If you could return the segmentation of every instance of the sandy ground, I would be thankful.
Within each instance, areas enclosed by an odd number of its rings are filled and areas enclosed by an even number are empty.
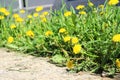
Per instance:
[[[69,73],[67,72],[65,66],[64,68],[62,67],[58,67],[53,64],[49,64],[51,63],[47,62],[49,60],[45,58],[37,57],[37,58],[33,56],[27,55],[21,53],[11,52],[7,52],[7,50],[2,48],[0,48],[0,80],[112,80],[114,79],[104,78],[103,78],[99,76],[92,75],[89,73],[82,72],[80,73]]]

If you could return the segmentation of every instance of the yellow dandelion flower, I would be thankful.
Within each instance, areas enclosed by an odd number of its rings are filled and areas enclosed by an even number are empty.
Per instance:
[[[43,22],[47,22],[47,19],[45,17],[40,20]]]
[[[34,13],[33,15],[34,17],[38,17],[40,15],[38,13]]]
[[[36,12],[39,12],[43,10],[43,7],[41,6],[37,6],[39,7],[36,7],[35,11],[36,9]]]
[[[12,43],[14,40],[14,38],[13,37],[9,37],[7,41],[8,43]]]
[[[0,20],[3,20],[4,18],[4,16],[0,16]]]
[[[26,13],[25,12],[25,10],[21,9],[20,12],[22,14]]]
[[[32,18],[32,15],[28,14],[30,15],[27,15],[28,18]]]
[[[46,32],[45,31],[45,36],[49,36],[53,34],[53,32],[49,30]]]
[[[4,15],[8,16],[10,14],[9,11],[8,12],[6,8],[0,8],[0,12],[3,13],[4,13]]]
[[[73,51],[75,54],[81,53],[80,52],[82,48],[80,44],[76,44],[75,46],[74,44]]]
[[[88,3],[88,7],[89,6],[91,7],[95,5],[93,3],[89,1]]]
[[[68,11],[64,13],[64,16],[67,17],[72,15],[72,12]]]
[[[12,29],[16,28],[15,24],[11,24],[10,27]]]
[[[42,13],[42,15],[47,16],[49,13],[46,11]]]
[[[30,30],[26,32],[26,35],[32,38],[34,37],[34,35],[33,31]]]
[[[5,13],[7,11],[6,8],[0,8],[0,12]]]
[[[60,28],[59,31],[59,33],[63,33],[67,31],[66,30],[65,28]]]
[[[4,12],[5,17],[6,16],[10,15],[10,12],[6,11],[7,12]]]
[[[119,3],[119,0],[109,0],[108,4],[111,5],[115,5]]]
[[[86,6],[82,5],[79,5],[75,8],[78,10],[82,9]]]
[[[23,22],[24,21],[23,18],[19,17],[14,20],[17,22]]]
[[[74,44],[78,43],[79,39],[77,37],[73,37],[72,40],[72,44]]]
[[[66,63],[66,67],[70,69],[74,68],[73,60],[71,60]]]
[[[79,14],[84,15],[88,14],[84,11],[80,11]]]
[[[101,4],[100,6],[99,4],[99,8],[103,9],[104,7],[105,6]]]
[[[113,36],[112,41],[115,42],[120,42],[120,34],[117,34]]]
[[[118,59],[116,59],[116,65],[119,69],[120,67],[120,60]]]
[[[14,15],[13,13],[13,18],[16,18],[21,17],[19,15],[15,13]]]
[[[64,42],[66,42],[70,41],[71,37],[69,36],[67,36],[63,38]]]

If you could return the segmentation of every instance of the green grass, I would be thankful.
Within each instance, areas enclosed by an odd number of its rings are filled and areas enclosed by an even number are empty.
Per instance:
[[[45,15],[43,16],[43,14],[40,10],[38,17],[34,17],[32,13],[32,18],[24,17],[24,21],[19,22],[15,21],[20,19],[22,17],[14,18],[12,13],[10,11],[10,15],[6,16],[5,13],[7,12],[1,12],[0,10],[0,16],[4,16],[4,19],[0,19],[0,45],[1,47],[5,46],[5,47],[19,51],[37,56],[41,56],[50,57],[53,62],[56,62],[56,59],[58,59],[57,63],[62,65],[64,66],[66,65],[70,70],[78,72],[79,71],[90,71],[98,73],[102,73],[102,71],[105,71],[112,75],[117,72],[119,72],[119,68],[118,64],[120,64],[120,61],[116,66],[116,59],[120,59],[120,47],[120,36],[116,37],[117,41],[113,41],[113,36],[117,34],[120,34],[120,7],[112,5],[109,5],[106,3],[103,8],[92,6],[85,6],[85,8],[78,10],[75,9],[71,7],[70,11],[64,6],[59,10],[49,12],[49,15]],[[79,41],[73,44],[72,41],[73,37],[76,37]],[[80,45],[80,46],[74,49],[79,52],[75,53],[73,50],[73,47],[78,44]],[[67,37],[68,41],[65,42],[64,39],[66,36],[70,36],[70,41]],[[61,28],[65,28],[65,32],[61,33],[59,32]],[[10,28],[11,24],[15,24],[15,28]],[[78,13],[82,11],[86,12],[86,14],[80,14]],[[10,36],[11,37],[13,38],[9,40]],[[19,13],[20,16],[23,13]],[[66,12],[67,16],[64,16]],[[41,15],[44,17],[40,17]]]

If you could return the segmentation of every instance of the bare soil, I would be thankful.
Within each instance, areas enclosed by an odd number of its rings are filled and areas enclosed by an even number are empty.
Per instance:
[[[107,77],[102,77],[90,74],[91,73],[84,72],[74,73],[70,73],[66,71],[66,67],[58,67],[53,64],[51,64],[47,61],[50,59],[40,57],[36,57],[29,55],[24,54],[15,52],[8,52],[7,49],[1,48],[0,49],[0,80],[114,80],[116,79],[105,78]],[[120,80],[119,78],[118,80]]]

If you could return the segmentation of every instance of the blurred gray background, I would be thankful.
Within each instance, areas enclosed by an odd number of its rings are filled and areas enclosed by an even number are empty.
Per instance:
[[[44,10],[50,10],[50,8],[55,9],[60,9],[60,8],[62,4],[62,0],[0,0],[0,6],[3,6],[7,8],[11,8],[15,11],[19,10],[20,9],[32,10],[36,8],[35,7],[39,6],[43,6],[44,8]],[[74,7],[80,4],[82,4],[86,5],[88,0],[64,0],[64,1],[67,5],[68,9],[71,5]],[[100,4],[103,4],[105,0],[91,0],[96,6]]]

